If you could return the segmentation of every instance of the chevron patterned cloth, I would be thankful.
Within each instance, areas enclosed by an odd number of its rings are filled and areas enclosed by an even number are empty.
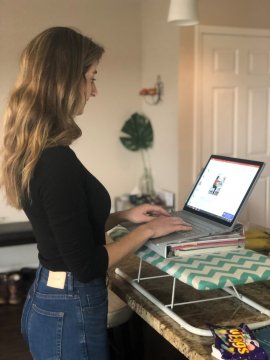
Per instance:
[[[265,256],[251,250],[244,249],[233,251],[180,257],[167,260],[145,246],[136,251],[136,255],[148,263],[183,282],[199,290],[207,290],[245,284],[258,281],[270,280],[270,257]]]

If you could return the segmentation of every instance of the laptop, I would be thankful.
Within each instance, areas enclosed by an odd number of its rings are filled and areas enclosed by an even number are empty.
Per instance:
[[[187,199],[182,210],[174,213],[173,216],[179,216],[193,227],[191,231],[182,231],[167,235],[162,237],[149,240],[146,245],[152,245],[157,246],[180,242],[186,242],[190,240],[218,234],[222,234],[233,231],[237,224],[237,219],[240,212],[251,193],[265,165],[263,162],[217,155],[211,155],[208,161],[200,174]]]

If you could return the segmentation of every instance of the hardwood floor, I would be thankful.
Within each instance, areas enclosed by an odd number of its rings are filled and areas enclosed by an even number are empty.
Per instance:
[[[20,332],[20,320],[22,305],[0,305],[0,360],[32,360],[31,356]]]

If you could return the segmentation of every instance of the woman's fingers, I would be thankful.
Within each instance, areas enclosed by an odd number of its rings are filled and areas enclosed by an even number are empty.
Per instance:
[[[158,237],[162,236],[178,231],[187,231],[192,229],[191,225],[185,222],[180,218],[176,217],[161,216],[155,219],[154,219],[146,224],[150,227],[153,233],[153,237]]]

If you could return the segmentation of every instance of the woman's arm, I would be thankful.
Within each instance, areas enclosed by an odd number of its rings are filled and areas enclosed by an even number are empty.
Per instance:
[[[126,235],[112,243],[105,245],[108,253],[109,261],[108,267],[114,266],[126,256],[132,253],[142,246],[145,242],[151,238],[154,238],[166,235],[173,232],[187,230],[191,230],[191,225],[184,223],[182,219],[174,217],[162,215],[158,217],[151,220],[142,225],[139,226],[135,229]]]
[[[120,211],[112,213],[111,213],[108,218],[105,225],[105,232],[109,231],[110,230],[122,222],[126,220],[125,219],[124,215],[125,211]]]
[[[125,221],[129,221],[135,223],[141,223],[148,222],[153,219],[153,216],[158,216],[162,215],[165,216],[169,216],[168,212],[160,206],[148,204],[143,204],[123,211],[119,211],[111,214],[110,215],[105,225],[105,231],[108,231],[120,223]]]

